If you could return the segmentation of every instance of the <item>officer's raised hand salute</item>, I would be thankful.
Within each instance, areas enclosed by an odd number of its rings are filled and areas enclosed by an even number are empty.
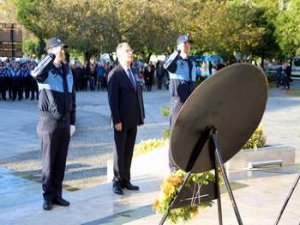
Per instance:
[[[51,53],[47,55],[38,63],[38,65],[33,69],[35,70],[31,71],[31,75],[37,79],[37,80],[42,82],[45,78],[47,78],[49,70],[52,68],[54,60],[55,60],[55,54]]]
[[[170,72],[174,72],[176,71],[177,65],[176,63],[179,56],[181,52],[181,51],[182,50],[178,49],[174,51],[168,58],[164,64],[165,65],[163,65],[166,70]]]
[[[70,140],[70,136],[75,132],[75,94],[73,84],[73,76],[67,64],[63,63],[67,49],[67,45],[66,47],[59,38],[54,37],[46,41],[46,46],[48,54],[30,74],[35,77],[38,82],[39,90],[39,104],[40,118],[37,129],[38,135],[41,140],[42,160],[42,184],[44,201],[43,206],[43,210],[51,210],[54,204],[65,206],[71,204],[62,197],[62,184],[64,177],[68,148]]]

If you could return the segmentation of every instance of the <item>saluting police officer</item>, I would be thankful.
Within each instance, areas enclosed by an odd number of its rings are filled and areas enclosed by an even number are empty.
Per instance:
[[[169,72],[170,81],[169,82],[169,90],[171,97],[170,111],[171,115],[171,119],[170,124],[172,129],[177,116],[182,106],[186,100],[193,91],[195,87],[196,73],[196,67],[195,65],[188,56],[191,46],[192,40],[186,35],[181,35],[177,40],[177,50],[175,50],[164,64],[164,68]],[[178,168],[175,163],[172,157],[171,153],[171,149],[169,149],[169,165],[171,172],[175,172]]]
[[[63,182],[70,136],[75,132],[75,94],[73,84],[73,76],[67,64],[63,63],[64,58],[65,60],[66,47],[59,38],[55,37],[46,41],[46,46],[48,54],[31,73],[38,81],[39,91],[39,103],[40,119],[37,128],[38,134],[41,140],[42,158],[42,184],[44,201],[43,206],[43,210],[51,210],[54,204],[68,207],[70,203],[62,197],[62,182]]]

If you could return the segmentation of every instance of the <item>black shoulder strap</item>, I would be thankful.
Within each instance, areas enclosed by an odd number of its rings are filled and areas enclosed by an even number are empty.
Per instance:
[[[192,71],[193,65],[192,61],[188,56],[187,61],[189,68],[189,80],[192,81]]]
[[[67,91],[68,93],[68,90],[67,79],[66,79],[68,71],[67,73],[67,67],[64,63],[60,63],[62,64],[62,70],[63,74],[62,79],[63,77],[63,85],[65,94]]]

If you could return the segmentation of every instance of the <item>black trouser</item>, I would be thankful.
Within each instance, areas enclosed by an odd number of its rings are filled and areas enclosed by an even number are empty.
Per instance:
[[[10,99],[15,100],[17,99],[17,97],[19,84],[18,77],[12,77],[11,80],[11,91],[12,95],[11,96],[12,98]]]
[[[24,82],[24,78],[22,77],[18,77],[17,82],[17,90],[18,100],[22,100],[23,98]]]
[[[129,182],[130,180],[130,170],[133,153],[134,147],[137,131],[137,127],[133,128],[124,128],[123,126],[122,131],[116,131],[114,128],[114,136],[116,147],[114,150],[114,177],[113,181],[115,182],[119,182],[121,185],[125,182]]]
[[[13,96],[13,91],[12,82],[12,78],[11,77],[7,77],[6,80],[8,93],[9,99],[12,100]]]
[[[38,124],[37,131],[39,136],[41,140],[42,160],[42,187],[44,192],[43,196],[45,200],[51,200],[62,197],[62,184],[64,177],[68,148],[70,140],[70,124],[69,119],[63,120],[65,121],[55,119],[50,116],[42,116]]]
[[[28,99],[30,94],[31,84],[31,78],[29,75],[28,77],[24,77],[23,80],[25,94],[25,98]]]
[[[172,131],[175,122],[180,110],[187,99],[194,89],[194,83],[175,79],[171,79],[169,83],[169,91],[171,96],[170,109],[170,115],[171,113],[170,122],[170,128]],[[178,168],[172,157],[171,148],[169,148],[169,165],[170,169],[172,172],[177,170]]]
[[[6,78],[4,77],[0,77],[0,91],[2,99],[2,100],[6,100],[6,85],[7,87],[6,82]]]
[[[36,95],[36,99],[38,99],[38,91],[39,93],[38,88],[38,86],[37,81],[33,78],[32,77],[30,81],[31,83],[30,89],[31,95],[31,100],[35,100],[34,99]]]

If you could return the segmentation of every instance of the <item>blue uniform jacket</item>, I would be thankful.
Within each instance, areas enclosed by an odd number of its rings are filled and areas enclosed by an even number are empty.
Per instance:
[[[170,78],[169,89],[172,98],[173,97],[177,98],[179,97],[181,103],[184,103],[189,96],[193,91],[195,87],[196,73],[196,67],[194,63],[189,59],[183,59],[179,54],[181,53],[178,51],[174,51],[170,56],[166,62],[164,63],[164,67],[169,73]]]
[[[66,119],[70,118],[70,124],[74,125],[76,118],[76,105],[73,77],[72,73],[67,64],[62,64],[62,67],[58,69],[53,64],[48,73],[42,73],[35,78],[38,82],[39,92],[39,104],[38,106],[41,113],[45,115],[49,115],[59,120]],[[64,86],[64,81],[65,83],[65,89]]]
[[[169,73],[170,79],[175,79],[185,81],[193,81],[193,83],[196,79],[196,67],[194,63],[194,62],[191,61],[192,65],[192,68],[190,69],[187,61],[179,56],[179,52],[177,51],[175,51],[175,52],[171,54],[167,61],[164,63],[164,67]]]

